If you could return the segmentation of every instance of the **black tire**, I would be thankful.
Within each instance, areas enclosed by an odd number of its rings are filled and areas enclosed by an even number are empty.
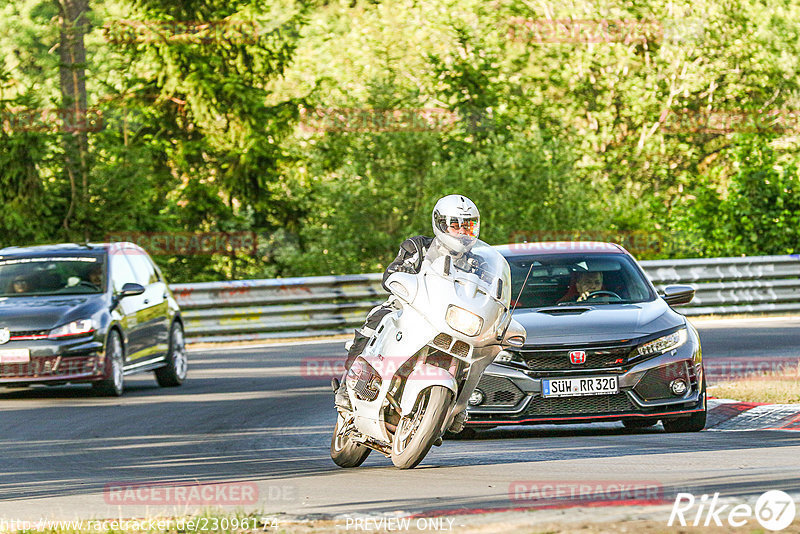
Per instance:
[[[702,381],[702,398],[704,399],[702,412],[697,412],[688,417],[679,418],[668,420],[662,420],[663,426],[666,432],[671,433],[696,432],[702,431],[705,427],[707,420],[707,412],[705,400],[707,392],[705,374]]]
[[[697,412],[688,417],[672,419],[664,419],[662,422],[665,431],[669,433],[698,432],[705,428],[707,416],[707,411],[703,410],[702,412]]]
[[[166,365],[154,371],[155,377],[160,387],[173,387],[180,386],[184,381],[186,377],[188,368],[188,359],[186,353],[184,334],[182,325],[178,321],[174,321],[170,330],[169,348],[166,360]]]
[[[347,468],[358,467],[363,463],[372,450],[360,444],[353,443],[348,436],[340,435],[340,428],[344,421],[341,415],[337,413],[337,418],[331,442],[330,452],[332,460],[340,467]]]
[[[402,418],[392,443],[392,462],[397,468],[408,469],[416,467],[424,458],[434,443],[441,434],[441,428],[444,423],[453,400],[453,395],[450,390],[442,386],[433,386],[422,392],[411,418],[406,417]],[[403,439],[403,425],[416,426],[407,440]]]
[[[124,391],[124,376],[123,372],[124,364],[124,349],[120,335],[117,330],[111,330],[108,337],[106,344],[105,368],[106,374],[105,378],[100,381],[92,383],[92,386],[97,393],[106,396],[118,397],[122,395]]]
[[[654,426],[658,423],[658,419],[643,419],[627,419],[622,421],[623,426],[627,429],[639,429],[646,428]]]

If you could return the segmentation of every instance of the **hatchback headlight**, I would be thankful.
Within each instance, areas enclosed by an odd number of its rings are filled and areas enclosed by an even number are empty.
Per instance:
[[[686,327],[657,339],[643,344],[638,347],[637,352],[637,356],[648,356],[663,353],[677,348],[683,345],[688,340],[688,333]]]
[[[446,315],[446,322],[451,328],[468,336],[475,336],[481,331],[483,324],[483,319],[477,315],[464,309],[454,305],[450,305],[447,310]]]
[[[60,338],[74,336],[85,335],[93,333],[95,330],[94,322],[90,319],[83,319],[81,320],[74,321],[51,330],[48,335],[49,340],[50,339]]]

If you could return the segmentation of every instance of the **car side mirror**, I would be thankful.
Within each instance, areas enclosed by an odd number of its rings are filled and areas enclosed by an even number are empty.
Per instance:
[[[110,309],[114,310],[122,299],[127,297],[139,295],[143,294],[145,292],[145,288],[141,284],[135,283],[125,283],[122,288],[121,291],[112,297],[111,305]]]
[[[141,284],[135,283],[125,283],[122,288],[118,296],[119,296],[120,300],[122,298],[144,294],[145,288]]]
[[[692,286],[678,285],[668,286],[664,288],[664,294],[662,298],[671,306],[678,305],[687,304],[693,300],[695,294],[695,290]]]

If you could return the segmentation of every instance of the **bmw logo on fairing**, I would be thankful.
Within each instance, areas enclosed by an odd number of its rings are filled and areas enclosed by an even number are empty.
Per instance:
[[[398,332],[396,335],[396,340],[399,341],[402,339],[402,332]]]
[[[10,339],[10,332],[8,328],[0,328],[0,344],[4,344],[8,342]]]

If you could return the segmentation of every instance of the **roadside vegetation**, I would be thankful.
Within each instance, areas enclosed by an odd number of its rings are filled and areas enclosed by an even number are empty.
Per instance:
[[[708,387],[709,395],[719,398],[732,399],[744,402],[750,402],[776,404],[800,404],[800,377],[774,378],[769,379],[749,378],[722,383]]]
[[[430,231],[430,208],[439,195],[460,191],[474,199],[485,217],[480,237],[493,244],[526,240],[595,239],[622,242],[640,259],[797,253],[800,240],[800,179],[796,162],[800,145],[800,3],[777,0],[681,1],[533,3],[510,0],[317,0],[176,2],[169,0],[20,0],[0,3],[0,169],[0,246],[72,240],[103,240],[115,232],[255,232],[257,249],[203,256],[174,250],[156,257],[172,282],[372,272],[385,268],[403,237]],[[555,30],[548,21],[589,21],[606,29],[599,37],[575,26]]]

